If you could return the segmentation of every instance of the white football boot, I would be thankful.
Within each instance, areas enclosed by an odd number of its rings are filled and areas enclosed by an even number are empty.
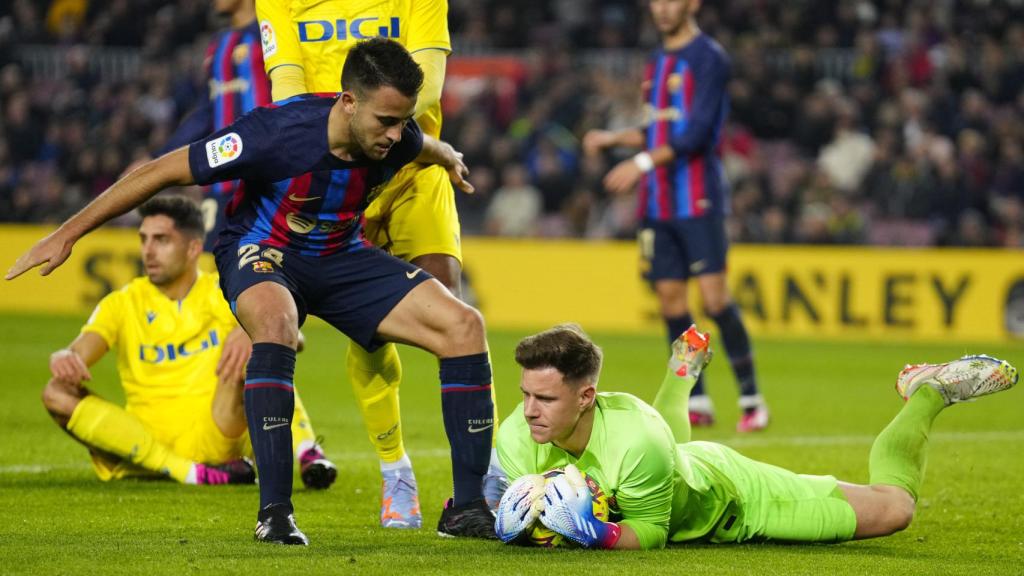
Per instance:
[[[1007,362],[985,355],[969,355],[953,361],[941,364],[927,364],[907,365],[899,374],[896,385],[897,392],[906,400],[922,385],[929,385],[941,394],[947,406],[956,403],[970,401],[978,397],[1009,389],[1017,383],[1018,377],[1017,370]]]

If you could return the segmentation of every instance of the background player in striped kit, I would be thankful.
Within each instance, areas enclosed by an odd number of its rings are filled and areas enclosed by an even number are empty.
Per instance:
[[[603,182],[609,191],[620,195],[630,192],[640,183],[638,211],[643,223],[638,239],[645,264],[644,276],[655,288],[670,343],[693,322],[687,295],[687,279],[696,278],[705,312],[716,322],[740,389],[739,403],[742,413],[736,429],[742,432],[764,429],[768,422],[768,411],[757,385],[749,336],[727,286],[725,273],[727,246],[724,219],[729,210],[727,186],[721,167],[719,145],[721,128],[728,110],[727,82],[730,76],[730,62],[722,47],[700,30],[695,19],[701,0],[650,0],[651,15],[663,42],[646,67],[644,86],[647,128],[612,132],[596,129],[585,134],[584,149],[591,154],[616,145],[645,149],[639,154],[614,166]],[[694,386],[690,402],[690,420],[695,425],[710,425],[714,422],[713,407],[701,380]]]
[[[228,125],[253,109],[272,104],[270,83],[265,72],[260,36],[253,0],[213,0],[214,11],[220,16],[228,18],[230,26],[217,32],[208,45],[203,65],[205,71],[206,89],[197,106],[189,112],[175,131],[153,157],[158,157],[186,145]],[[212,252],[224,221],[224,209],[241,184],[240,180],[214,183],[204,189],[205,197],[201,204],[206,232],[205,251]],[[129,172],[149,160],[143,159],[133,163],[125,172]]]

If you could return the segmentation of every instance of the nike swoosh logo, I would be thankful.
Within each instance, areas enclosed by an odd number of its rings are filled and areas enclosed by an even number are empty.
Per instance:
[[[406,271],[406,275],[408,279],[412,279],[419,274],[422,270],[423,269],[416,269],[418,270],[407,272]]]
[[[293,193],[288,196],[289,200],[300,203],[305,202],[316,200],[321,198],[321,196],[311,197],[298,197]]]
[[[288,426],[291,424],[288,422],[284,422],[282,423],[273,424],[273,425],[265,423],[263,426],[263,431],[267,431],[284,426]]]
[[[488,424],[488,425],[481,427],[477,428],[471,425],[468,428],[468,432],[471,433],[476,433],[484,431],[493,427],[493,424]]]

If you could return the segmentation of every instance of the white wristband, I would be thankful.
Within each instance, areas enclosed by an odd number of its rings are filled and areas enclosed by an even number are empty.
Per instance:
[[[642,172],[647,173],[654,169],[654,162],[651,156],[648,152],[644,151],[637,154],[633,157],[633,161]]]

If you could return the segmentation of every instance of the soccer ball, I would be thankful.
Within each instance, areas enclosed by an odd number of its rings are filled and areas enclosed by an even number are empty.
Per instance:
[[[527,531],[528,542],[530,546],[547,547],[554,547],[572,544],[561,535],[549,529],[538,519]],[[599,520],[607,522],[609,518],[609,508],[607,496],[595,480],[584,472],[580,471],[592,495],[594,516]],[[543,474],[546,484],[565,472],[561,469],[552,469]]]

